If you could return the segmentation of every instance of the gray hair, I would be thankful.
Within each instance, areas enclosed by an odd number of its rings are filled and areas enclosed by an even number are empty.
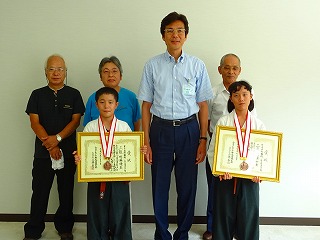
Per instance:
[[[99,65],[98,71],[100,75],[101,74],[103,66],[107,63],[112,63],[116,65],[120,71],[120,75],[122,76],[123,70],[121,64],[119,60],[116,56],[112,56],[110,57],[106,57],[102,59]]]
[[[53,54],[49,56],[46,60],[44,64],[44,69],[48,68],[47,67],[48,62],[50,58],[54,57],[58,57],[62,59],[64,61],[66,68],[67,70],[67,68],[64,58],[63,59],[62,55],[58,54]]]
[[[241,66],[241,62],[239,57],[235,54],[231,53],[229,53],[225,55],[221,58],[220,62],[220,66],[224,65],[225,58],[229,56],[232,56],[237,58],[239,62],[239,66]]]

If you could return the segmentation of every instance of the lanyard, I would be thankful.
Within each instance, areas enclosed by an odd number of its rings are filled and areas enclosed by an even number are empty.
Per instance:
[[[236,113],[235,111],[234,121],[236,128],[236,134],[238,143],[240,158],[242,160],[246,160],[248,154],[248,150],[250,141],[251,123],[251,114],[248,110],[246,118],[246,127],[244,137],[242,134],[241,127]]]
[[[109,133],[108,140],[106,139],[105,128],[103,125],[102,121],[100,116],[99,115],[98,124],[100,136],[100,141],[102,146],[103,154],[105,158],[110,158],[111,156],[114,134],[116,127],[117,120],[115,116],[114,116],[112,121],[111,126]]]
[[[98,121],[98,125],[100,136],[100,140],[102,147],[104,157],[108,159],[109,158],[111,157],[113,141],[114,139],[114,135],[116,127],[117,120],[115,116],[113,118],[110,129],[108,137],[108,139],[106,138],[105,129],[100,116],[99,117]],[[100,187],[100,196],[99,194],[100,199],[103,199],[106,187],[106,182],[101,182]]]
[[[241,128],[237,115],[235,111],[234,121],[236,128],[236,133],[238,144],[240,159],[244,161],[243,162],[247,159],[248,151],[250,141],[251,123],[251,114],[248,110],[247,112],[246,121],[246,127],[244,136],[243,138]],[[237,178],[234,178],[234,189],[233,193],[236,194]]]

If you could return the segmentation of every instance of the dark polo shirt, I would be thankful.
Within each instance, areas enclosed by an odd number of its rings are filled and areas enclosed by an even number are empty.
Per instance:
[[[56,135],[65,128],[65,126],[71,122],[73,114],[79,114],[83,115],[85,108],[80,92],[78,90],[68,86],[65,86],[56,92],[47,86],[44,87],[40,88],[33,91],[29,99],[25,112],[28,114],[38,114],[40,123],[45,129],[48,135]],[[59,144],[59,146],[62,150],[65,158],[72,157],[72,153],[76,148],[76,130],[70,136],[62,140]],[[49,152],[42,145],[42,141],[36,136],[35,143],[35,150],[34,157],[39,158],[49,158]]]

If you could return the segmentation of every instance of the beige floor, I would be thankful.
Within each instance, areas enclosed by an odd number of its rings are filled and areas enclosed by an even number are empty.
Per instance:
[[[264,225],[260,227],[260,240],[320,240],[320,226],[276,226]],[[16,240],[23,239],[23,227],[24,223],[16,222],[0,222],[0,240]],[[133,226],[133,236],[134,240],[153,240],[154,224],[150,224],[134,223]],[[76,223],[74,229],[74,240],[86,240],[86,223]],[[56,232],[52,223],[47,223],[46,228],[41,239],[42,240],[60,240]],[[189,233],[190,240],[195,240],[202,239],[201,236],[205,229],[205,225],[194,225]],[[170,230],[172,233],[175,229],[175,225],[170,225]]]

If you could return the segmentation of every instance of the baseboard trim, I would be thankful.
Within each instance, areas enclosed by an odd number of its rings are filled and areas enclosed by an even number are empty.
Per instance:
[[[320,226],[320,218],[306,218],[272,217],[260,217],[260,225],[285,225],[308,226]],[[0,222],[26,222],[29,218],[29,214],[0,214]],[[154,215],[132,215],[133,223],[154,223]],[[206,224],[206,216],[194,216],[194,224]],[[82,214],[75,214],[75,222],[86,222],[86,215]],[[45,220],[47,222],[52,222],[54,218],[54,214],[47,214]],[[177,223],[177,216],[169,216],[169,223]]]

